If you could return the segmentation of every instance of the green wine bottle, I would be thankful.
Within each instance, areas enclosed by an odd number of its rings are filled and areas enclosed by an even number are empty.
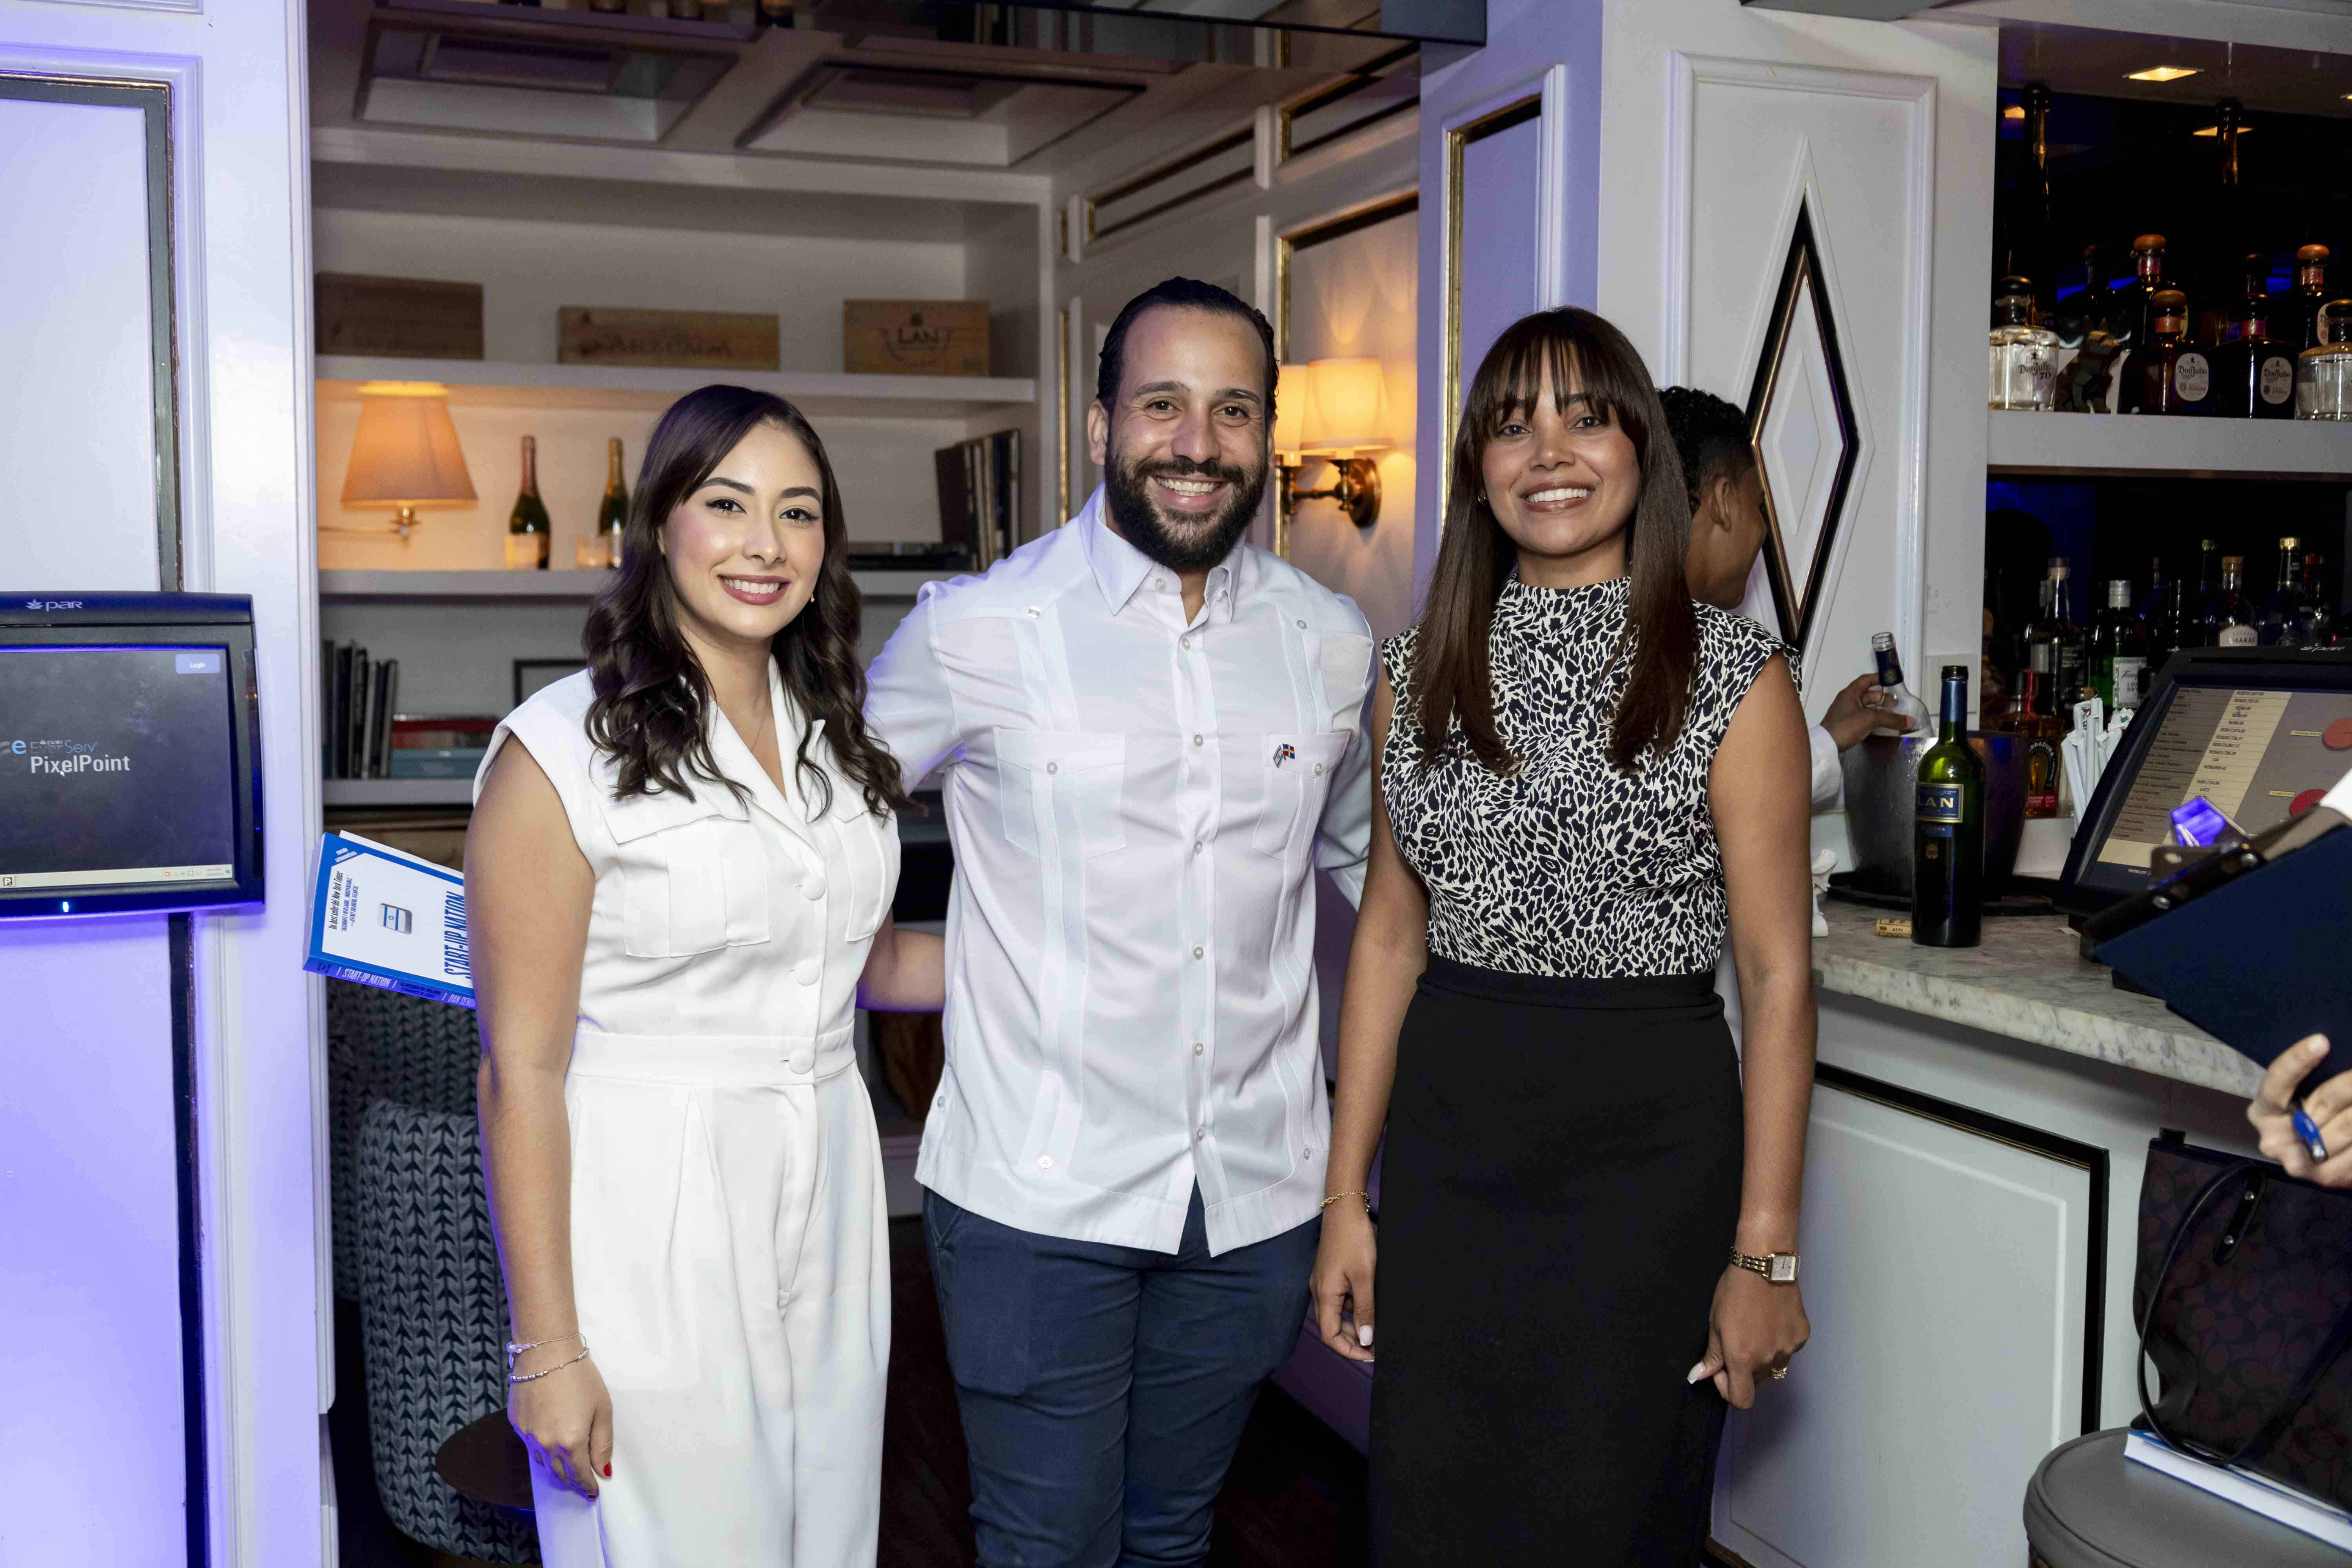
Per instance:
[[[518,498],[510,513],[506,545],[506,564],[509,569],[548,569],[552,531],[549,514],[537,491],[535,437],[526,436],[521,438],[521,479]]]
[[[624,453],[622,438],[614,437],[608,440],[608,481],[599,507],[597,521],[598,543],[602,547],[603,563],[611,569],[622,564],[622,546],[628,510],[628,497],[624,481]]]
[[[1920,759],[1916,774],[1912,940],[1916,944],[1970,948],[1979,943],[1983,889],[1983,822],[1986,779],[1984,764],[1970,747],[1966,737],[1968,674],[1965,665],[1943,666],[1940,726],[1937,742]]]

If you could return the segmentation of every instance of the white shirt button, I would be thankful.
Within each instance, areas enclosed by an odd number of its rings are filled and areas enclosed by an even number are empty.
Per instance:
[[[1313,765],[1313,773],[1317,775],[1321,775],[1324,772],[1324,764],[1318,763]]]
[[[946,1095],[940,1095],[935,1101],[936,1108],[944,1109],[948,1103]]]
[[[1050,774],[1058,773],[1058,763],[1049,762],[1047,770]]]
[[[1297,628],[1302,630],[1306,629],[1307,624],[1303,618],[1296,620],[1296,625]]]
[[[1152,585],[1156,589],[1165,589],[1167,585],[1165,579],[1154,577]]]
[[[1026,608],[1026,616],[1031,618],[1039,618],[1042,613],[1040,607],[1033,605]]]
[[[1192,955],[1196,960],[1204,957],[1204,949],[1202,945],[1195,944],[1192,949]]]
[[[794,977],[797,983],[803,985],[815,985],[822,976],[823,965],[821,959],[812,956],[801,960],[794,967]]]
[[[820,900],[824,897],[827,890],[826,879],[821,872],[813,872],[803,879],[800,889],[805,899],[814,901]]]
[[[1192,1047],[1192,1052],[1197,1057],[1203,1055],[1205,1047],[1203,1043],[1195,1042]]]
[[[1180,649],[1189,650],[1191,644],[1190,637],[1180,637]]]
[[[813,1070],[814,1061],[813,1055],[809,1053],[796,1053],[788,1058],[787,1066],[794,1073],[805,1073]]]
[[[1196,857],[1204,851],[1204,845],[1202,841],[1195,840],[1192,846],[1192,852]]]
[[[1039,1156],[1037,1163],[1040,1169],[1051,1169],[1054,1165],[1054,1159],[1049,1155]]]
[[[1204,738],[1202,734],[1196,733],[1192,736],[1192,744],[1195,747],[1202,747],[1204,743]]]
[[[1196,1142],[1204,1141],[1206,1134],[1205,1127],[1196,1128]]]

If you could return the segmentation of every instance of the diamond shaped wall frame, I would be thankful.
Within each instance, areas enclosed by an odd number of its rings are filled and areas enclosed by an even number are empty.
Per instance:
[[[1801,199],[1768,331],[1747,405],[1750,445],[1759,468],[1767,534],[1765,548],[1766,574],[1784,638],[1802,652],[1818,610],[1862,445],[1808,203]]]

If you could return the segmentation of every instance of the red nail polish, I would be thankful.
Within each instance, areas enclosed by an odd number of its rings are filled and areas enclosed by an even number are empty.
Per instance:
[[[610,1479],[612,1473],[612,1469],[609,1462],[603,1468],[602,1474],[604,1478]]]

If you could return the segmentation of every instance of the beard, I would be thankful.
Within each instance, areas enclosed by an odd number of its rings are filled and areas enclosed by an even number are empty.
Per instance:
[[[1162,461],[1112,464],[1106,475],[1106,505],[1121,535],[1154,563],[1177,573],[1204,571],[1222,562],[1232,551],[1258,510],[1267,480],[1267,466],[1262,461],[1255,469],[1177,458]],[[1150,481],[1153,478],[1220,479],[1230,487],[1225,506],[1201,518],[1166,518],[1150,494]]]

